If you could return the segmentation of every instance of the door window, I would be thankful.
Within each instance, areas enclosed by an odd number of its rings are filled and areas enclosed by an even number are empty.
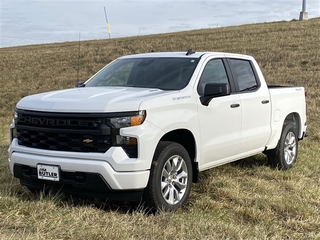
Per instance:
[[[204,93],[204,86],[208,83],[229,83],[227,75],[222,59],[213,59],[208,62],[204,69],[199,81],[198,88],[197,88],[199,95],[203,95]]]
[[[257,89],[258,88],[258,84],[254,73],[251,65],[250,61],[237,59],[230,59],[232,69],[234,77],[239,88],[239,91],[252,91]]]

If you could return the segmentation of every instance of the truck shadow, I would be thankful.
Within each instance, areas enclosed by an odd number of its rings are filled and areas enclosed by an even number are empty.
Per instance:
[[[58,191],[51,190],[43,191],[31,191],[25,187],[19,185],[18,189],[13,190],[13,194],[19,198],[24,201],[35,202],[42,202],[53,203],[55,206],[64,208],[66,207],[70,208],[87,207],[104,211],[105,212],[116,212],[122,214],[142,213],[147,215],[156,213],[144,206],[143,202],[131,201],[117,201],[106,199],[95,198],[91,197],[77,196],[62,193]]]
[[[251,168],[264,166],[268,166],[268,162],[267,158],[264,154],[260,154],[258,155],[252,156],[247,158],[241,159],[234,162],[231,162],[230,165],[235,167],[242,168]]]

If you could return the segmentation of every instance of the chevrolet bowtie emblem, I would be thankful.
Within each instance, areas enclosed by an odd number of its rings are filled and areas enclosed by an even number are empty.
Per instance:
[[[84,139],[83,142],[86,143],[92,143],[94,141],[91,139]]]

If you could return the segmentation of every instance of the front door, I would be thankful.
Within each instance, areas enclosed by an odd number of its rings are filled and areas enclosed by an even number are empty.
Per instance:
[[[238,94],[231,94],[231,95],[213,98],[207,106],[203,105],[200,103],[198,108],[201,133],[201,158],[199,162],[199,168],[202,170],[218,164],[224,160],[238,154],[241,143],[241,111],[240,98]],[[207,62],[199,81],[198,87],[197,91],[201,97],[204,93],[204,87],[206,83],[230,83],[228,77],[224,62],[222,59],[212,59]]]

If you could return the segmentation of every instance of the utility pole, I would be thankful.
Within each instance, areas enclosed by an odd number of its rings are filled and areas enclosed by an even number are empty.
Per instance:
[[[302,5],[302,12],[301,10],[299,19],[300,21],[307,20],[308,20],[308,12],[306,12],[306,0],[303,0]]]
[[[106,25],[109,36],[109,40],[111,38],[111,34],[110,25],[108,22],[107,14],[106,9],[104,6],[105,20],[106,18]]]

